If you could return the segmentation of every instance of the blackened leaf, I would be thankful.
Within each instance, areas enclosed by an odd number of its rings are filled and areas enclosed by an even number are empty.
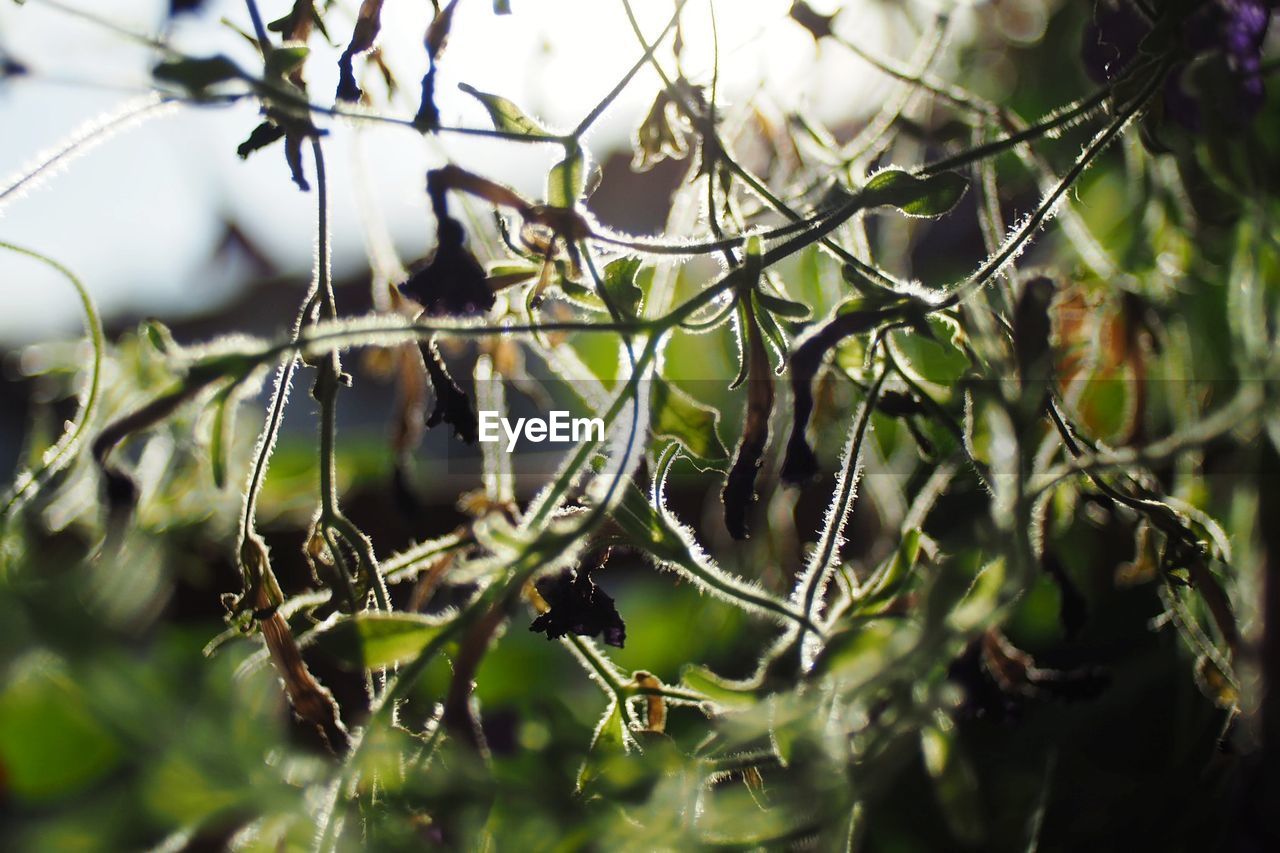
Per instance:
[[[29,73],[28,67],[23,63],[7,55],[0,55],[0,79],[24,76]]]
[[[1042,411],[1048,397],[1053,373],[1053,351],[1051,343],[1052,323],[1049,309],[1055,293],[1055,286],[1050,278],[1037,277],[1026,282],[1016,305],[1012,324],[1013,328],[1014,346],[1021,385],[1024,413],[1032,417]]]
[[[197,97],[203,95],[207,89],[215,85],[237,79],[243,79],[245,74],[234,61],[222,54],[210,57],[190,58],[161,62],[153,68],[153,75],[157,80],[178,85]]]
[[[651,401],[652,431],[656,438],[667,438],[676,440],[691,459],[701,467],[721,467],[728,457],[728,452],[718,434],[719,412],[695,399],[689,394],[656,375],[652,381]]]
[[[896,310],[893,306],[860,307],[845,311],[838,310],[833,318],[793,349],[791,360],[791,388],[793,396],[793,422],[781,474],[782,479],[793,484],[802,484],[812,479],[819,471],[818,460],[805,435],[814,405],[812,384],[827,353],[847,337],[871,331],[892,316]]]
[[[881,393],[877,401],[877,409],[889,417],[906,418],[918,415],[928,415],[928,409],[915,397],[910,394],[892,390],[888,390]]]
[[[742,436],[737,446],[733,463],[722,491],[726,528],[734,539],[746,539],[749,535],[748,519],[752,505],[756,499],[755,482],[769,439],[769,423],[774,405],[774,391],[773,378],[763,338],[750,300],[744,300],[743,313],[745,345],[743,355],[747,362],[747,403]]]
[[[495,300],[483,266],[465,246],[465,236],[461,223],[447,215],[438,222],[438,245],[425,266],[412,272],[409,278],[400,285],[400,291],[423,306],[427,316],[476,316],[486,312],[493,307]]]
[[[295,0],[288,15],[269,23],[266,27],[269,31],[282,34],[286,41],[306,42],[314,26],[327,41],[331,41],[323,20],[315,6],[314,0]]]
[[[429,26],[424,39],[424,43],[433,67],[446,45],[452,26],[454,11],[457,5],[457,0],[451,0],[443,10],[434,18]]]
[[[500,96],[480,91],[465,83],[459,83],[460,89],[478,99],[487,110],[496,129],[500,131],[528,135],[549,135],[547,131],[524,113],[511,101]]]
[[[886,169],[873,176],[860,191],[860,197],[867,208],[882,206],[892,206],[911,216],[924,217],[941,216],[954,208],[963,196],[968,186],[968,180],[957,172],[941,172],[923,178],[898,169]]]
[[[796,0],[790,10],[790,18],[807,30],[816,41],[833,34],[832,25],[835,15],[820,15],[807,4],[801,0]]]
[[[413,120],[414,127],[424,133],[436,131],[440,125],[439,113],[434,101],[435,89],[435,69],[433,65],[423,77],[421,88],[421,98],[418,111]]]
[[[604,643],[621,648],[625,642],[625,625],[617,611],[614,600],[595,584],[586,571],[567,568],[536,583],[538,592],[550,607],[529,625],[532,632],[545,633],[548,639],[556,639],[571,634],[581,636],[600,636]]]
[[[309,191],[310,187],[305,175],[302,159],[301,148],[304,137],[301,133],[289,132],[285,136],[285,156],[294,182],[304,192]]]
[[[442,422],[449,424],[454,429],[454,434],[470,445],[478,441],[478,422],[469,397],[459,388],[450,375],[433,340],[419,345],[434,392],[435,404],[426,424],[429,429]]]
[[[182,14],[197,12],[205,4],[206,0],[169,0],[169,7],[168,16],[172,18]]]
[[[285,129],[281,126],[270,121],[264,121],[253,130],[248,138],[237,149],[238,156],[243,159],[248,157],[252,153],[266,147],[284,137]]]
[[[356,56],[372,48],[380,30],[380,16],[384,0],[362,0],[350,41],[339,60],[340,78],[337,90],[337,99],[344,101],[359,101],[362,93],[355,79],[353,68],[353,61]]]

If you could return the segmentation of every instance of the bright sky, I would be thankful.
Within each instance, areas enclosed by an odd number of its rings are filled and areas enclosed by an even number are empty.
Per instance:
[[[310,268],[314,235],[314,196],[294,190],[278,146],[241,162],[234,150],[258,121],[252,106],[175,109],[107,139],[32,190],[0,207],[0,238],[53,255],[80,275],[106,314],[125,310],[165,316],[208,308],[229,297],[241,283],[239,271],[209,268],[208,258],[223,218],[237,219],[282,269],[302,273]],[[489,126],[484,110],[455,87],[459,81],[508,97],[554,127],[575,124],[642,54],[617,0],[512,0],[513,16],[494,17],[490,0],[461,0],[437,81],[438,103],[445,123]],[[147,48],[53,8],[43,0],[29,0],[24,6],[0,2],[0,46],[33,69],[33,76],[0,85],[0,176],[14,175],[87,121],[120,108],[146,91],[154,56]],[[448,158],[537,195],[556,150],[456,137],[437,141],[398,126],[355,130],[328,122],[333,131],[326,144],[333,202],[334,262],[339,276],[365,265],[353,187],[362,174],[402,254],[417,258],[430,247],[423,173]],[[719,0],[717,6],[721,56],[721,100],[730,108],[762,92],[782,107],[803,106],[826,120],[866,113],[884,96],[885,82],[837,45],[816,50],[808,34],[786,18],[790,0]],[[78,306],[68,287],[34,262],[0,252],[0,345],[76,330]],[[405,90],[388,111],[412,116],[426,60],[421,41],[431,9],[426,0],[393,0],[384,7],[382,45]],[[241,0],[210,0],[200,18],[182,20],[174,31],[177,46],[194,55],[228,52],[253,68],[250,47],[219,18],[250,28]],[[905,57],[913,47],[898,2],[858,0],[840,20],[842,32],[884,54]],[[597,154],[623,145],[657,92],[657,77],[647,68],[599,123],[589,142]],[[132,32],[155,33],[163,20],[164,0],[58,0],[96,12]],[[711,66],[708,0],[689,0],[685,20],[686,68],[696,83]],[[314,100],[332,102],[338,51],[317,50],[307,74]],[[649,36],[657,35],[672,11],[669,1],[633,0]],[[357,0],[344,0],[327,19],[334,39],[345,43]],[[260,0],[268,21],[286,13],[290,0]]]

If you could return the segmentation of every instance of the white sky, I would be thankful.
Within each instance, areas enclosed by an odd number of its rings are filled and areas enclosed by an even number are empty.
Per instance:
[[[294,190],[278,145],[241,162],[234,151],[258,120],[248,103],[233,108],[179,108],[111,137],[0,211],[0,239],[48,253],[78,272],[106,314],[129,310],[164,316],[207,308],[227,298],[240,283],[233,271],[208,269],[208,258],[224,216],[238,220],[284,271],[309,270],[314,237],[314,195]],[[490,0],[461,0],[436,85],[444,122],[489,127],[486,113],[455,86],[460,80],[507,97],[553,126],[570,127],[613,85],[641,54],[617,0],[512,0],[513,16],[494,17]],[[0,88],[0,177],[15,174],[82,124],[145,93],[154,56],[148,49],[33,0],[22,6],[0,2],[0,45],[35,72]],[[782,106],[802,105],[827,120],[871,111],[886,90],[884,81],[836,45],[816,50],[809,35],[786,18],[790,0],[718,0],[722,101],[741,104],[762,90]],[[448,158],[537,195],[557,149],[454,137],[436,141],[399,126],[362,131],[369,184],[398,247],[408,257],[420,256],[430,245],[423,173]],[[67,286],[34,262],[0,251],[0,345],[78,329],[77,302]],[[326,144],[333,212],[335,270],[341,275],[364,267],[363,244],[353,196],[354,130],[329,122],[332,133]],[[384,11],[381,44],[405,91],[389,111],[412,116],[425,63],[421,40],[431,8],[427,0],[389,0]],[[252,69],[254,56],[241,38],[217,22],[223,16],[249,29],[241,0],[211,0],[201,18],[182,21],[175,32],[177,46],[195,55],[229,52]],[[847,2],[841,31],[880,52],[903,57],[913,48],[893,1]],[[589,142],[597,154],[623,145],[658,90],[656,76],[647,68],[599,123]],[[67,0],[135,32],[155,32],[163,18],[164,0]],[[696,83],[710,64],[706,0],[690,0],[686,14],[687,67]],[[321,50],[316,36],[307,75],[315,101],[332,102],[338,51]],[[655,36],[672,12],[669,2],[633,0],[646,32]],[[327,18],[333,38],[344,43],[357,0],[349,0]],[[260,0],[265,18],[272,20],[288,11],[290,0]]]

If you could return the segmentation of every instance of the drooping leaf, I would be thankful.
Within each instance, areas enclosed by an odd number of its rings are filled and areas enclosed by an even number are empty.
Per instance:
[[[688,456],[702,467],[719,468],[728,457],[728,452],[721,440],[718,431],[720,413],[659,376],[654,376],[651,383],[651,429],[655,438],[675,439]]]
[[[356,81],[353,67],[354,57],[372,48],[380,30],[380,16],[384,0],[362,0],[350,41],[339,60],[340,79],[337,88],[336,96],[338,100],[352,102],[359,101],[363,94]]]
[[[440,126],[439,112],[435,102],[435,69],[434,65],[428,69],[422,80],[420,104],[413,120],[414,127],[423,133],[435,132]]]
[[[185,89],[194,97],[198,98],[204,95],[208,89],[216,85],[238,79],[243,79],[247,76],[234,61],[223,55],[207,57],[195,57],[163,61],[153,68],[153,76],[160,81],[177,85]]]
[[[768,312],[790,320],[808,320],[812,315],[812,310],[806,305],[759,289],[756,294],[756,299]]]
[[[567,147],[565,158],[554,165],[548,175],[546,196],[549,206],[562,208],[573,207],[582,194],[585,187],[585,158],[582,150],[576,143]]]
[[[847,337],[871,331],[897,314],[898,306],[866,304],[866,300],[852,300],[835,312],[834,316],[822,326],[808,335],[792,352],[790,368],[793,400],[793,420],[781,474],[782,479],[793,484],[802,484],[812,479],[818,473],[818,460],[805,434],[814,409],[813,383],[827,353]]]
[[[441,423],[447,423],[453,428],[454,434],[468,444],[475,444],[478,440],[478,420],[469,396],[457,385],[449,373],[435,342],[431,341],[421,343],[420,348],[432,386],[435,402],[433,409],[425,424],[429,429]]]
[[[297,44],[288,44],[271,49],[266,60],[266,71],[269,76],[282,78],[300,68],[308,58],[310,51],[305,45]]]
[[[794,0],[789,13],[790,18],[810,33],[816,42],[833,34],[832,24],[835,14],[823,15],[818,13],[802,0]]]
[[[1054,359],[1050,305],[1055,295],[1055,287],[1052,280],[1044,276],[1039,276],[1026,282],[1016,304],[1012,323],[1015,352],[1022,394],[1021,409],[1024,417],[1037,417],[1047,402],[1053,377]]]
[[[452,26],[454,13],[457,6],[458,0],[452,0],[437,14],[428,27],[424,40],[424,45],[427,50],[432,69],[446,47]]]
[[[726,528],[735,539],[746,539],[749,535],[748,517],[756,498],[755,481],[770,439],[769,423],[773,410],[775,397],[773,379],[762,334],[750,298],[742,302],[745,344],[743,354],[747,370],[747,399],[743,433],[735,451],[733,464],[726,478],[722,494]]]
[[[547,131],[509,100],[500,96],[484,92],[464,83],[460,83],[458,88],[478,99],[488,112],[496,130],[525,135],[547,135]]]
[[[226,486],[227,463],[235,405],[232,385],[218,394],[213,403],[213,413],[211,427],[209,451],[212,475],[215,485],[220,489]]]
[[[414,659],[428,643],[437,637],[447,622],[412,613],[363,612],[336,618],[317,629],[313,636],[313,646],[348,667],[370,669],[393,666]]]
[[[624,257],[610,262],[603,271],[603,286],[614,306],[628,319],[638,318],[644,297],[644,293],[637,283],[637,279],[642,263],[640,259],[635,257]]]
[[[691,689],[701,693],[726,708],[749,707],[757,703],[757,696],[749,687],[721,678],[705,666],[695,665],[686,665],[681,672],[681,682]]]
[[[859,192],[859,196],[867,208],[886,206],[894,207],[906,214],[919,217],[937,217],[949,212],[958,204],[968,187],[968,180],[956,172],[942,172],[924,177],[919,176],[897,169],[886,169],[871,177]]]
[[[240,158],[245,159],[252,153],[268,146],[284,137],[286,132],[282,126],[270,121],[264,121],[255,128],[247,139],[237,147],[237,153]]]

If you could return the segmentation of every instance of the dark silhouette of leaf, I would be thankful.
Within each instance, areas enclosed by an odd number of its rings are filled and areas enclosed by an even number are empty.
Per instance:
[[[791,19],[804,28],[810,33],[816,42],[833,34],[832,23],[836,15],[821,15],[814,10],[807,3],[797,0],[793,4],[789,12]]]
[[[625,642],[626,628],[617,610],[613,599],[597,586],[586,571],[566,568],[535,583],[539,595],[549,604],[549,609],[535,618],[529,627],[530,631],[546,634],[549,640],[571,635],[594,637],[599,635],[604,643],[621,648]]]
[[[237,153],[240,158],[245,159],[252,153],[266,147],[283,138],[286,132],[282,126],[268,120],[255,127],[248,138],[237,149]]]
[[[806,338],[792,350],[790,383],[793,397],[793,422],[780,475],[784,481],[795,484],[805,483],[817,475],[819,470],[817,458],[805,435],[814,407],[812,384],[827,354],[843,340],[853,335],[871,331],[894,315],[899,310],[892,306],[868,304],[863,300],[854,300],[857,307],[836,312],[836,316]]]
[[[381,25],[380,16],[384,0],[362,0],[351,38],[338,63],[340,75],[336,96],[338,100],[352,102],[359,101],[363,94],[356,81],[353,68],[353,61],[356,56],[371,49],[379,33]]]
[[[475,444],[478,439],[478,421],[469,396],[459,388],[450,375],[434,341],[422,343],[420,347],[434,393],[435,402],[432,412],[425,423],[428,429],[442,423],[447,423],[453,428],[454,434],[468,444]]]
[[[749,296],[743,299],[744,355],[748,362],[747,389],[747,402],[743,433],[735,452],[734,461],[722,490],[726,527],[735,540],[749,538],[749,513],[756,499],[755,482],[769,439],[769,424],[774,404],[773,376],[764,343]]]
[[[218,84],[238,79],[243,79],[246,75],[234,61],[222,54],[210,57],[167,60],[156,65],[153,70],[153,76],[160,81],[177,85],[185,89],[195,98],[202,97],[208,89]]]

